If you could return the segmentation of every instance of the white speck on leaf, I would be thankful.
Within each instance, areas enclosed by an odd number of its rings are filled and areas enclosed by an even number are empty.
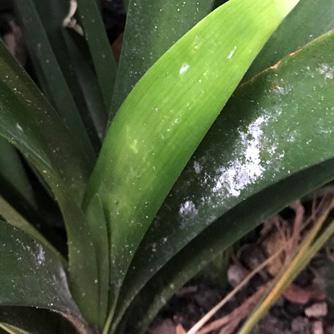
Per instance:
[[[187,72],[190,67],[187,63],[184,63],[180,69],[179,72],[179,74],[183,74],[183,73]]]
[[[191,216],[196,215],[198,212],[195,205],[192,201],[189,200],[181,204],[179,211],[180,215],[184,215]]]
[[[234,46],[234,47],[229,54],[228,53],[227,59],[231,59],[233,56],[237,48],[237,46]]]
[[[321,64],[321,66],[317,68],[317,70],[319,73],[324,75],[325,79],[331,79],[331,81],[334,77],[334,68],[329,66],[330,65],[325,64]]]

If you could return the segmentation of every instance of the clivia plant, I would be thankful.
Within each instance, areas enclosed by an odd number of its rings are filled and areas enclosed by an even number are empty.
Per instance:
[[[69,1],[14,0],[15,10],[23,31],[33,68],[34,82],[11,55],[4,45],[0,45],[0,123],[1,145],[0,182],[0,328],[9,333],[144,333],[153,317],[172,294],[221,252],[289,203],[334,178],[334,65],[333,0],[231,0],[220,6],[212,0],[138,0],[125,1],[127,17],[120,63],[116,65],[104,29],[96,2],[92,0],[81,0]],[[319,232],[322,245],[333,232],[333,224],[328,224]],[[63,236],[57,232],[63,221],[66,228],[67,248]],[[60,317],[66,318],[73,326],[59,327]]]

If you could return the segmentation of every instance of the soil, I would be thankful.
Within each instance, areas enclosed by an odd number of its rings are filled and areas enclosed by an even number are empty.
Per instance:
[[[289,257],[289,253],[294,253],[304,236],[310,221],[310,217],[319,214],[326,208],[326,200],[314,200],[303,205],[298,201],[292,204],[290,208],[266,221],[261,229],[244,240],[244,244],[234,254],[232,250],[228,267],[225,287],[207,279],[203,276],[189,282],[175,294],[160,312],[146,334],[184,334],[211,309],[215,306],[230,292],[236,287],[253,271],[287,242],[294,247],[283,252],[250,279],[246,285],[196,333],[201,334],[235,334],[259,301]],[[288,287],[250,333],[259,334],[334,334],[334,313],[333,294],[325,292],[328,285],[328,278],[323,271],[325,261],[333,261],[333,257],[328,251],[328,246],[316,254],[311,262]],[[298,234],[297,239],[293,239]]]

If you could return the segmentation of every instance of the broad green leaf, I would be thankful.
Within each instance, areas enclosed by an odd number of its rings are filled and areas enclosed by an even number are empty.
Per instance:
[[[312,191],[326,183],[333,178],[334,159],[331,159],[287,178],[242,202],[230,210],[208,228],[171,259],[144,287],[133,302],[124,317],[116,333],[144,333],[146,329],[157,313],[170,297],[184,284],[199,271],[223,249],[232,245],[273,214],[281,210],[294,200]]]
[[[36,10],[33,0],[14,0],[17,13],[21,20],[23,25],[25,38],[31,57],[39,75],[39,80],[45,94],[53,105],[74,137],[76,141],[83,151],[93,163],[95,159],[95,154],[86,132],[78,110],[72,96],[70,88],[67,84],[48,39],[47,35]]]
[[[279,67],[270,69],[240,87],[235,93],[197,150],[180,177],[150,228],[137,252],[120,298],[123,304],[119,309],[123,310],[133,297],[156,272],[179,251],[184,248],[184,252],[171,261],[171,268],[180,271],[180,275],[189,279],[199,268],[209,261],[210,249],[223,250],[264,219],[267,213],[273,213],[295,199],[328,181],[334,177],[332,170],[312,173],[302,185],[292,185],[284,193],[273,194],[266,190],[292,175],[289,182],[295,182],[293,178],[298,180],[300,171],[327,160],[332,164],[334,149],[330,143],[334,140],[333,128],[334,124],[334,96],[333,92],[334,64],[330,54],[334,51],[334,33],[332,32],[317,39],[295,55],[283,59]],[[252,202],[253,207],[246,204],[258,193],[259,212],[253,221],[249,217],[257,204]],[[230,213],[242,203],[248,210],[235,209],[241,216],[237,225],[236,217],[228,218]],[[194,271],[181,271],[182,266],[187,266],[186,260],[194,265]],[[197,236],[198,241],[195,246],[184,247]],[[199,250],[204,251],[207,258],[198,256]],[[265,205],[266,196],[270,198],[268,208]],[[164,272],[166,278],[173,277],[171,273]],[[209,227],[208,232],[200,233]],[[216,241],[219,247],[214,247]]]
[[[113,117],[131,90],[151,66],[181,37],[212,10],[213,0],[198,0],[200,1],[187,0],[183,1],[175,0],[166,1],[162,0],[146,0],[142,1],[132,0],[127,7],[127,17],[126,24],[122,46],[122,52],[113,95],[110,117],[110,122]]]
[[[66,29],[62,27],[64,18],[68,15],[69,0],[53,0],[49,1],[39,0],[34,0],[35,5],[53,51],[67,83],[71,90],[71,94],[76,104],[88,134],[96,151],[99,151],[101,144],[101,139],[104,132],[106,124],[107,112],[95,73],[93,69],[87,44],[84,38],[71,29]]]
[[[54,194],[60,206],[66,225],[69,249],[69,263],[71,290],[81,310],[89,321],[97,322],[97,306],[98,290],[95,281],[97,277],[97,272],[95,252],[90,230],[84,215],[79,206],[92,167],[90,162],[82,152],[58,116],[23,70],[9,54],[1,43],[0,53],[0,134],[14,144],[36,168],[46,181]],[[90,300],[90,306],[86,301]]]
[[[107,110],[109,110],[111,102],[112,93],[114,89],[117,68],[105,30],[97,5],[96,1],[88,0],[78,0],[79,9],[79,13],[82,23],[86,40],[87,40],[100,86],[104,99]]]
[[[184,36],[153,65],[128,96],[111,125],[104,143],[85,198],[85,206],[88,206],[96,192],[100,196],[110,229],[111,259],[111,289],[116,295],[135,252],[147,229],[166,196],[187,162],[256,55],[274,30],[298,1],[278,1],[260,0],[249,3],[241,0],[232,0],[209,15]]]
[[[0,306],[25,306],[42,308],[51,310],[68,316],[75,319],[80,326],[85,327],[87,326],[71,296],[67,285],[65,272],[57,255],[32,238],[16,228],[4,222],[0,222],[0,265],[1,269],[0,276]]]
[[[271,37],[255,60],[243,79],[243,81],[247,81],[256,74],[273,65],[281,59],[291,53],[296,51],[307,43],[334,28],[334,19],[332,14],[334,10],[334,0],[321,0],[317,1],[311,0],[302,0],[298,4],[287,17],[284,21]]]

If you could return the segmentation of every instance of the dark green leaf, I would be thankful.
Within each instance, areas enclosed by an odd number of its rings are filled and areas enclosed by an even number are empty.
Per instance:
[[[0,214],[10,225],[14,226],[28,234],[46,247],[50,248],[56,255],[58,253],[55,249],[49,242],[33,225],[28,222],[12,207],[0,195]],[[65,262],[64,259],[60,259],[63,261]]]
[[[126,26],[122,46],[122,53],[116,80],[115,89],[113,96],[110,118],[111,120],[131,90],[151,66],[181,37],[212,10],[213,0],[201,0],[197,1],[189,0],[182,1],[176,0],[164,1],[166,0],[146,0],[142,1],[132,0],[127,8],[127,15]]]
[[[71,93],[80,112],[81,117],[96,151],[99,151],[101,144],[101,139],[106,127],[107,112],[95,73],[93,69],[88,47],[84,38],[71,29],[66,29],[62,27],[63,21],[68,12],[69,0],[53,0],[49,1],[39,0],[34,0],[35,5],[46,32],[56,58],[68,85],[71,89]]]
[[[107,110],[109,110],[115,81],[117,68],[105,30],[97,5],[96,1],[88,0],[78,0],[79,12],[83,27],[86,40],[87,40],[100,86],[104,99]]]
[[[69,250],[69,262],[71,290],[84,315],[89,321],[97,322],[98,291],[96,282],[97,276],[96,257],[90,229],[80,208],[81,200],[91,169],[91,163],[82,152],[60,119],[38,90],[31,80],[9,54],[1,43],[0,52],[0,133],[16,146],[36,168],[46,181],[53,192],[60,206],[66,224]],[[86,300],[90,301],[89,305]]]
[[[45,94],[50,100],[79,145],[83,151],[91,161],[95,161],[95,155],[80,116],[80,114],[74,101],[69,86],[68,86],[59,66],[55,55],[49,42],[47,35],[39,17],[36,9],[32,0],[15,0],[15,4],[17,12],[23,24],[25,39],[32,59],[39,75],[39,79]]]
[[[271,37],[253,63],[243,80],[246,81],[258,73],[273,65],[281,59],[291,53],[296,51],[307,43],[334,28],[334,19],[332,14],[334,11],[334,0],[321,0],[317,1],[311,0],[304,0],[299,3],[287,17]]]
[[[293,56],[285,58],[277,69],[270,69],[238,89],[203,141],[174,187],[144,239],[132,263],[133,267],[126,280],[121,298],[124,308],[127,303],[145,283],[156,272],[191,240],[197,237],[197,247],[189,247],[193,256],[178,256],[172,262],[174,267],[180,269],[176,264],[187,266],[185,261],[195,263],[198,269],[206,263],[205,258],[197,258],[196,252],[213,249],[216,241],[222,250],[250,230],[248,215],[252,214],[252,206],[247,206],[249,211],[238,210],[242,216],[236,230],[235,219],[225,217],[231,209],[243,202],[247,205],[247,201],[257,194],[261,198],[258,213],[255,220],[251,220],[253,227],[266,217],[267,212],[272,213],[286,205],[292,200],[321,185],[334,177],[332,170],[321,175],[317,171],[309,175],[309,179],[304,181],[303,187],[291,185],[279,201],[271,195],[268,207],[263,204],[269,195],[260,195],[265,190],[293,174],[298,180],[300,171],[334,157],[334,149],[330,143],[334,140],[334,96],[333,92],[334,62],[331,55],[334,50],[334,32],[321,37]],[[219,216],[225,222],[220,232],[212,233],[211,237],[198,235],[212,224],[219,226],[216,220]],[[180,273],[190,279],[192,273],[185,271]],[[228,239],[221,239],[225,235]]]
[[[289,203],[323,185],[333,178],[334,158],[311,168],[304,170],[297,174],[289,177],[242,202],[230,210],[192,241],[166,264],[145,286],[136,297],[122,320],[121,326],[125,333],[135,333],[142,334],[164,304],[173,294],[178,289],[203,268],[217,253],[233,244],[252,230],[266,219],[282,209]],[[116,333],[124,333],[120,329]]]
[[[14,326],[18,327],[33,334],[60,334],[58,333],[66,334],[79,333],[70,324],[64,317],[57,313],[44,309],[37,309],[29,307],[0,307],[0,322]]]
[[[96,282],[99,287],[99,324],[101,328],[102,328],[106,319],[108,309],[109,297],[109,279],[110,275],[109,270],[109,242],[108,237],[107,224],[104,213],[100,198],[97,194],[93,198],[92,202],[87,211],[87,220],[91,229],[92,237],[94,241],[98,270],[98,282]]]
[[[1,193],[5,196],[9,195],[4,193],[3,185],[5,183],[11,186],[13,194],[13,198],[20,196],[27,206],[30,206],[31,208],[36,210],[37,207],[32,189],[23,166],[19,156],[15,149],[6,139],[0,138],[0,155],[6,159],[0,159],[0,177],[2,188]]]
[[[65,272],[57,255],[49,249],[16,228],[3,222],[0,222],[0,265],[1,269],[0,276],[0,306],[25,306],[43,308],[64,314],[68,317],[76,319],[78,325],[85,327],[87,326],[80,313],[70,294],[67,284]]]

